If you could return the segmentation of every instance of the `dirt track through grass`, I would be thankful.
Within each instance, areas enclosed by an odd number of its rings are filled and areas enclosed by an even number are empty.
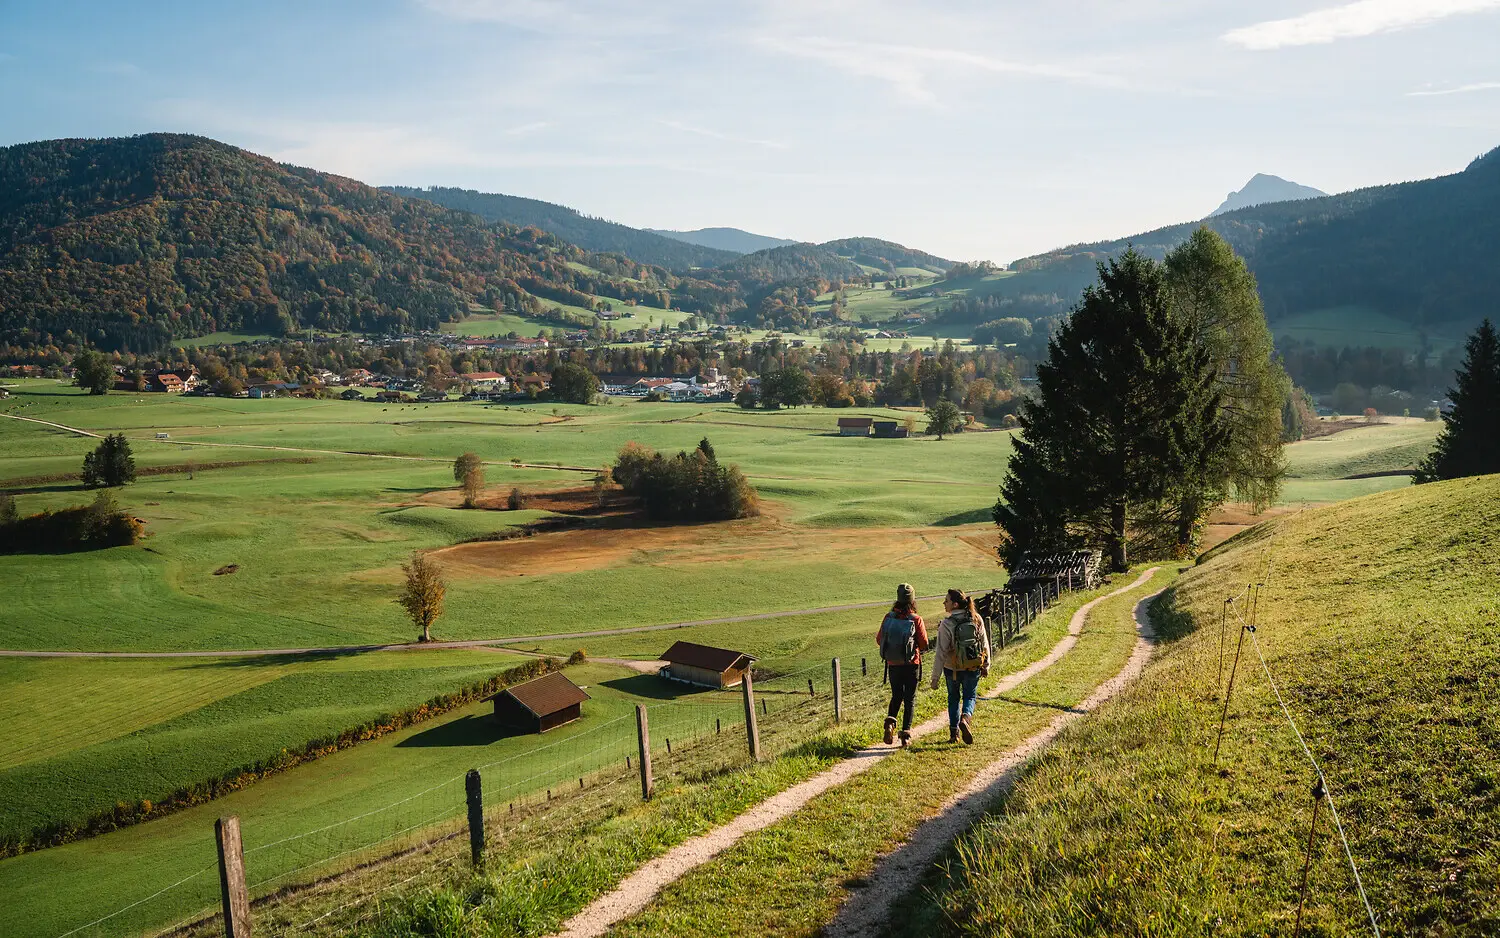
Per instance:
[[[639,869],[609,893],[595,901],[563,925],[562,938],[592,938],[605,934],[614,924],[644,909],[664,887],[720,854],[747,835],[793,815],[815,797],[871,769],[900,748],[877,743],[832,768],[760,804],[727,825],[683,843]],[[985,696],[992,698],[1013,689],[1060,660],[1076,643],[1090,612],[1097,603],[1140,587],[1154,575],[1158,568],[1151,568],[1130,584],[1087,603],[1072,615],[1067,634],[1041,659],[998,682]],[[947,722],[947,713],[941,713],[913,728],[913,738],[920,738],[941,730]],[[1061,729],[1061,717],[1054,723]]]

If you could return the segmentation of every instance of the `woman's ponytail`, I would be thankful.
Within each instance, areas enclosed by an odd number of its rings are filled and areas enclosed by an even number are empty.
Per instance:
[[[976,622],[981,621],[975,602],[971,597],[967,597],[961,589],[952,588],[947,591],[947,599],[957,607],[967,609],[972,619]]]

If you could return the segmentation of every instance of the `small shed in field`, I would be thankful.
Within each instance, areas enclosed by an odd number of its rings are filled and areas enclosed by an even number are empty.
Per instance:
[[[502,690],[490,698],[494,706],[494,719],[500,724],[529,733],[540,733],[576,720],[581,716],[581,703],[591,697],[560,672],[553,672],[546,675]]]
[[[746,653],[688,642],[677,641],[660,657],[669,663],[661,672],[662,676],[696,685],[715,688],[725,688],[739,685],[756,658]]]
[[[873,423],[873,418],[865,417],[839,417],[838,422],[839,435],[844,436],[850,436],[865,437],[869,436],[871,427]]]
[[[883,439],[906,438],[908,434],[906,428],[898,425],[896,421],[873,421],[874,436]]]

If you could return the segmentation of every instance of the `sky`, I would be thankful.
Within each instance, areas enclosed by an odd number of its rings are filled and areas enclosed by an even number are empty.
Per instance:
[[[1203,216],[1259,171],[1333,192],[1454,172],[1500,141],[1500,0],[940,0],[368,0],[0,1],[0,146],[36,140],[171,131],[204,135],[290,162],[378,184],[455,186],[545,199],[632,226],[681,229],[725,225],[808,242],[860,235],[886,238],[954,259],[1008,261],[1068,244],[1121,236]]]

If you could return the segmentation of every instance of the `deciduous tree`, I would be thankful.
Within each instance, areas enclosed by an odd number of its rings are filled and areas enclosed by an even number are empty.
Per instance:
[[[936,434],[939,440],[943,439],[945,435],[955,432],[962,426],[963,416],[959,408],[949,400],[945,398],[939,400],[926,411],[928,422],[926,432]]]
[[[453,468],[454,479],[462,486],[464,508],[473,508],[484,487],[484,464],[478,455],[472,452],[466,452],[456,459]]]
[[[402,567],[405,577],[404,589],[397,601],[406,610],[414,625],[421,629],[421,642],[431,641],[431,627],[443,613],[446,585],[437,564],[419,551]]]
[[[550,391],[555,399],[569,403],[586,404],[592,402],[601,385],[598,377],[585,366],[565,361],[555,367],[550,378]]]
[[[116,376],[110,360],[100,352],[93,350],[85,350],[74,357],[73,365],[75,372],[75,383],[92,395],[104,395],[114,386]]]

